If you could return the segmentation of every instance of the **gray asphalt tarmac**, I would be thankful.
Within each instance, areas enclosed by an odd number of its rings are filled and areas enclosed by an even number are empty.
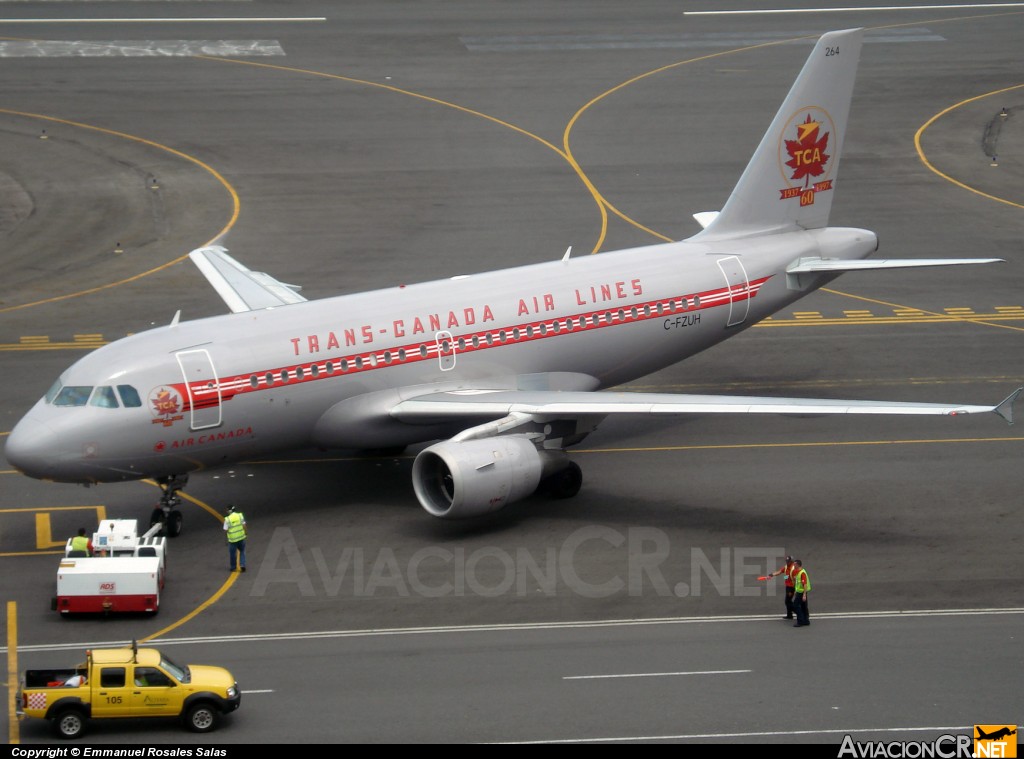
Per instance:
[[[1024,381],[1023,213],[1021,8],[703,16],[697,3],[467,2],[22,3],[0,1],[0,367],[0,428],[6,432],[62,371],[89,347],[166,321],[224,312],[225,306],[184,255],[216,237],[248,266],[300,285],[313,298],[544,260],[686,237],[699,229],[689,214],[721,206],[820,32],[851,26],[868,27],[832,222],[878,231],[882,257],[1004,257],[1001,265],[851,275],[721,346],[630,386],[650,390],[995,403]],[[217,742],[635,740],[652,735],[684,740],[802,740],[761,698],[805,683],[821,709],[803,730],[914,729],[1021,721],[1019,615],[1024,608],[1024,563],[1019,559],[1022,433],[997,418],[717,419],[609,421],[571,454],[584,470],[584,490],[572,501],[527,500],[480,521],[446,524],[418,508],[410,481],[411,459],[317,451],[195,475],[186,491],[185,530],[170,546],[168,585],[157,617],[64,620],[50,610],[58,547],[76,528],[106,517],[146,519],[160,492],[146,482],[81,489],[0,473],[0,578],[24,667],[74,655],[44,648],[140,639],[176,640],[354,631],[670,619],[576,638],[497,631],[469,640],[455,633],[245,643],[246,649],[192,641],[182,659],[223,661],[256,690]],[[556,672],[583,651],[613,672],[752,669],[754,680],[724,678],[709,697],[721,719],[699,711],[689,679],[676,676],[653,688],[576,691],[531,675]],[[803,558],[815,581],[810,630],[780,629],[781,590],[755,580],[789,552]],[[249,572],[229,578],[220,519],[229,502],[242,506],[250,527]],[[296,697],[307,672],[333,669],[350,687],[328,703]],[[143,726],[100,732],[101,742],[180,741],[180,733]],[[812,641],[804,671],[786,669],[793,634]],[[84,17],[165,19],[195,14],[221,21],[78,23]],[[951,610],[907,623],[852,614]],[[573,162],[615,211],[604,216]],[[49,736],[26,723],[19,738],[33,743]],[[841,735],[819,732],[803,740],[839,742]],[[669,725],[682,712],[696,715],[679,730]],[[946,698],[967,681],[971,698]],[[993,608],[1010,614],[959,616]]]

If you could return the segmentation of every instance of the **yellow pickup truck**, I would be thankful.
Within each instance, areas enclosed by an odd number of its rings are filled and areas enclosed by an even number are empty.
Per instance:
[[[86,661],[73,669],[51,670],[29,670],[24,673],[16,699],[17,717],[43,718],[52,720],[58,736],[67,739],[76,738],[83,734],[89,719],[135,717],[181,717],[185,727],[195,732],[205,733],[216,729],[222,716],[238,709],[241,696],[237,683],[229,671],[220,667],[201,665],[178,665],[156,649],[140,647],[133,641],[130,647],[86,651]]]

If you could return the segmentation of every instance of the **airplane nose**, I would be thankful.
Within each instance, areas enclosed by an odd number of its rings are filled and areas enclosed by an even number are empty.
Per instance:
[[[22,473],[35,478],[44,478],[47,473],[48,454],[52,454],[56,440],[54,432],[44,424],[30,418],[24,418],[16,425],[7,438],[4,451],[7,461]]]

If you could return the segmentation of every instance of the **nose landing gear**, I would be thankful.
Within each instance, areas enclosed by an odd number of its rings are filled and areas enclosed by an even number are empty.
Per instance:
[[[171,538],[176,537],[181,533],[183,518],[180,510],[181,500],[177,493],[188,483],[188,474],[184,475],[173,475],[166,477],[158,478],[157,482],[162,491],[162,495],[158,504],[151,514],[150,525],[162,524],[161,534]]]

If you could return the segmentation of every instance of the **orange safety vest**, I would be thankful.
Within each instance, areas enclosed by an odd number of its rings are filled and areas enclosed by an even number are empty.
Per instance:
[[[785,582],[785,587],[793,587],[796,568],[795,562],[788,562],[784,567],[780,568],[780,572],[785,574],[786,577]]]

